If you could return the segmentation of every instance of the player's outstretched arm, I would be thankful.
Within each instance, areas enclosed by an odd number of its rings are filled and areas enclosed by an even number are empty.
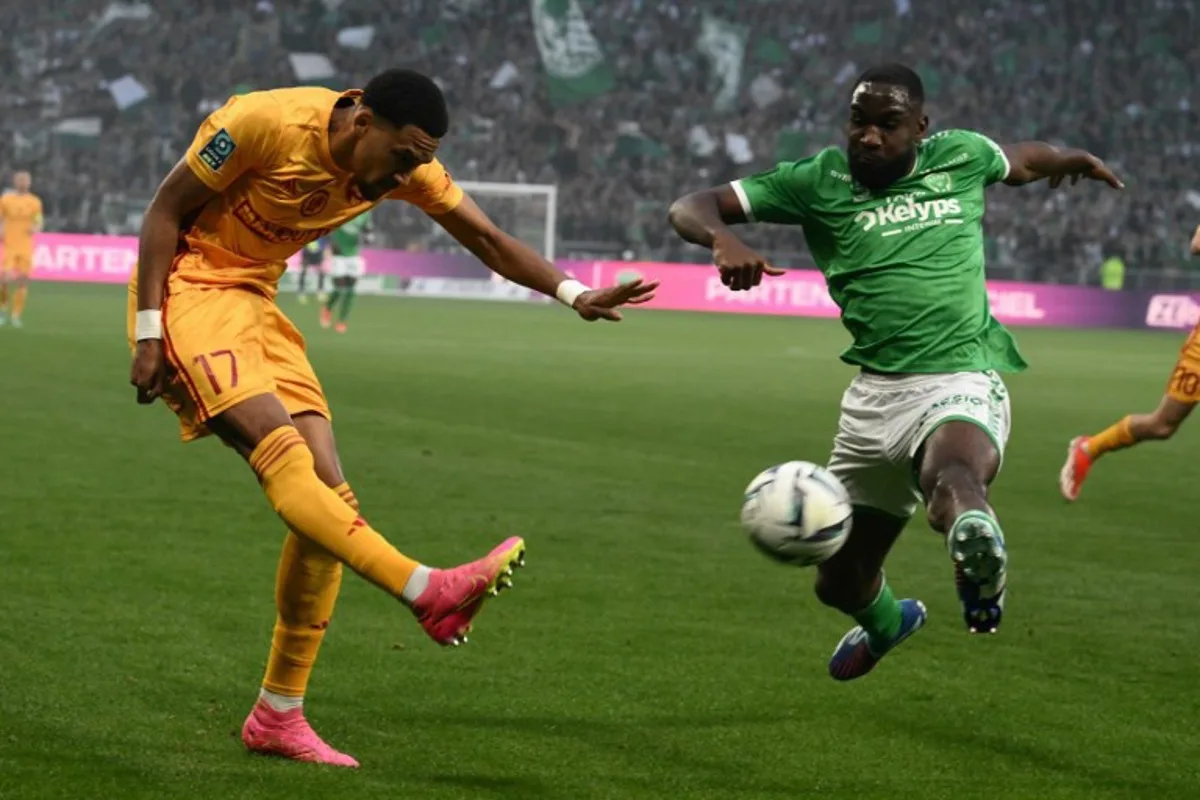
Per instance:
[[[1200,226],[1198,226],[1195,231],[1191,240],[1190,247],[1191,255],[1200,256]]]
[[[734,291],[745,290],[760,284],[763,274],[774,276],[785,274],[785,270],[773,267],[760,255],[743,243],[730,226],[747,222],[744,208],[732,185],[725,185],[692,193],[675,201],[669,211],[669,221],[679,236],[687,241],[713,250],[713,261],[720,271],[723,283]]]
[[[137,272],[138,290],[138,308],[136,326],[137,348],[131,370],[131,384],[137,387],[138,403],[152,403],[165,389],[165,362],[162,349],[161,310],[165,295],[167,278],[173,261],[183,220],[192,212],[201,207],[217,194],[196,176],[184,159],[175,166],[159,187],[144,216],[139,241]]]
[[[1051,188],[1057,188],[1067,178],[1073,185],[1081,178],[1102,181],[1115,189],[1124,189],[1124,184],[1099,158],[1084,150],[1072,148],[1058,148],[1043,142],[1031,141],[1005,145],[1001,148],[1009,163],[1009,172],[1003,183],[1018,186],[1048,178]]]
[[[500,230],[469,196],[464,196],[454,209],[444,214],[431,215],[434,220],[490,269],[507,279],[556,299],[575,310],[586,321],[601,319],[619,321],[622,317],[618,308],[623,305],[644,303],[652,299],[658,283],[638,280],[601,289],[592,289],[566,275],[524,243]]]

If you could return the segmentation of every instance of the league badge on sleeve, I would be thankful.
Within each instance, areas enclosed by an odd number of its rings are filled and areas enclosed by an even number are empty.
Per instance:
[[[199,158],[214,172],[218,171],[233,153],[236,148],[236,143],[223,127],[217,132],[199,152]]]

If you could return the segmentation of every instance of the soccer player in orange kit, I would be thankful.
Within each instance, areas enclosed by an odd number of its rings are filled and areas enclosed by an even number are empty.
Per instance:
[[[28,291],[28,281],[33,265],[34,235],[43,228],[43,206],[39,197],[31,191],[32,180],[29,172],[19,171],[13,175],[13,190],[0,197],[0,221],[3,225],[4,250],[3,263],[0,267],[0,326],[8,319],[14,327],[21,327]]]
[[[428,635],[441,645],[461,644],[485,599],[511,583],[512,569],[522,563],[526,544],[517,536],[506,540],[481,559],[452,569],[429,568],[401,553],[365,521],[340,466],[325,397],[306,356],[303,338],[273,300],[290,255],[387,198],[405,201],[422,209],[491,269],[506,278],[556,298],[586,320],[620,320],[619,306],[651,300],[656,284],[635,282],[593,290],[563,274],[529,247],[500,230],[455,183],[434,155],[450,124],[443,94],[430,78],[408,70],[389,70],[373,78],[364,89],[340,93],[322,88],[296,88],[252,93],[233,98],[204,122],[186,154],[160,186],[144,217],[137,272],[129,287],[129,326],[133,358],[131,378],[141,404],[162,397],[180,419],[184,441],[214,433],[249,463],[274,509],[288,526],[276,581],[277,620],[260,697],[243,726],[242,740],[250,750],[302,760],[357,767],[357,760],[326,745],[305,720],[302,704],[310,673],[334,606],[344,564],[409,607]]]
[[[1160,441],[1172,438],[1200,401],[1200,323],[1198,323],[1183,344],[1163,394],[1156,408],[1148,413],[1127,415],[1097,434],[1090,436],[1077,436],[1070,441],[1066,460],[1060,470],[1059,483],[1062,496],[1070,502],[1076,501],[1095,462],[1107,454],[1132,447],[1146,441]],[[1196,228],[1189,247],[1193,256],[1200,256],[1200,227]]]

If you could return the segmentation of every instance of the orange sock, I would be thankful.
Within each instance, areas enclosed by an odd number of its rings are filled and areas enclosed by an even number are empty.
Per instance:
[[[16,320],[22,317],[28,291],[28,286],[20,285],[15,291],[13,299],[13,304],[12,315]]]
[[[1087,439],[1086,447],[1089,455],[1094,459],[1098,458],[1108,452],[1125,448],[1135,444],[1136,440],[1131,427],[1131,416],[1126,416],[1121,420],[1098,434]]]
[[[257,474],[270,503],[292,531],[324,549],[368,580],[400,599],[405,585],[420,565],[402,554],[360,517],[337,492],[325,485],[316,475],[312,453],[300,433],[289,424],[276,429],[264,438],[250,456],[250,464]]]
[[[342,564],[327,551],[289,530],[284,544],[277,573],[276,588],[277,617],[266,671],[262,685],[267,691],[289,697],[303,697],[336,601],[341,582]],[[352,508],[358,509],[358,502],[348,484],[343,483],[333,490]]]

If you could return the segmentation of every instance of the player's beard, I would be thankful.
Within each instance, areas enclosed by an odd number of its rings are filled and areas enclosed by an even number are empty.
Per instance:
[[[915,147],[891,160],[876,160],[859,156],[853,151],[848,152],[848,163],[851,176],[859,185],[872,190],[884,189],[906,176],[912,168],[916,154]]]
[[[398,180],[390,176],[384,179],[370,183],[360,180],[356,180],[357,187],[363,198],[370,202],[375,202],[379,200],[399,186]]]

